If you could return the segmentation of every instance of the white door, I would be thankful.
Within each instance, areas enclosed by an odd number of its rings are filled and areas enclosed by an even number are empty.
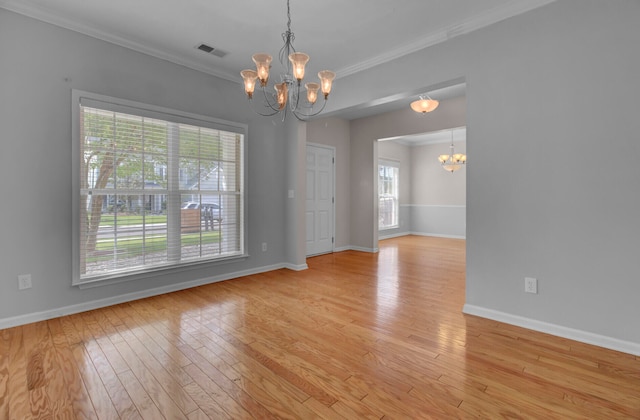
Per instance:
[[[327,147],[307,145],[306,185],[306,255],[315,255],[325,253],[333,252],[334,214],[334,149]]]

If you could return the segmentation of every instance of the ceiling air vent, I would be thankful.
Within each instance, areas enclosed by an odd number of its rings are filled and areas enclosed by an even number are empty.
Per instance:
[[[227,53],[223,51],[210,46],[206,44],[200,44],[195,47],[195,48],[200,50],[218,57],[224,57]]]

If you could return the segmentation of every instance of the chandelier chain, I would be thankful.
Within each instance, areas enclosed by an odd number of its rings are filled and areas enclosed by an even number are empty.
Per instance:
[[[290,73],[291,66],[288,60],[289,55],[293,52],[296,52],[293,43],[295,39],[295,35],[291,30],[291,18],[289,0],[287,0],[287,28],[286,32],[282,33],[282,37],[284,44],[280,51],[279,56],[279,60],[282,65],[287,69],[287,73]]]

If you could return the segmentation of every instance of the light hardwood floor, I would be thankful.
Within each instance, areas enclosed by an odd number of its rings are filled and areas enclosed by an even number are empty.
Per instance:
[[[583,419],[640,418],[640,358],[462,314],[464,299],[464,240],[410,236],[382,241],[378,255],[348,251],[308,259],[309,270],[296,272],[284,269],[0,331],[0,419],[53,418],[202,419],[283,418],[312,419],[502,418]]]

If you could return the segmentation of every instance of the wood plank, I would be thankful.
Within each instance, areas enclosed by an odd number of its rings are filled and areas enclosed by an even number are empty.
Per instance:
[[[149,362],[148,355],[142,352],[142,359],[136,350],[140,351],[141,345],[137,341],[132,333],[121,330],[120,334],[126,341],[114,343],[119,352],[125,360],[141,385],[154,403],[165,417],[178,418],[184,416],[197,409],[197,406],[184,390],[178,383],[171,379],[169,375],[155,363],[150,365],[158,370],[150,370],[144,361]]]
[[[55,362],[63,378],[65,386],[64,387],[71,405],[74,416],[78,418],[89,419],[97,418],[96,410],[91,400],[83,379],[76,364],[75,359],[60,318],[47,321],[47,324],[51,333],[55,354]]]
[[[8,384],[6,388],[7,393],[3,398],[8,399],[9,407],[9,418],[24,419],[28,419],[32,418],[27,380],[27,361],[24,343],[24,335],[25,327],[18,327],[10,330],[9,355]]]
[[[0,418],[9,418],[9,359],[11,335],[13,330],[10,329],[0,330]]]
[[[281,269],[0,331],[0,419],[63,418],[199,419],[352,418],[376,419],[401,418],[640,418],[640,357],[605,349],[461,313],[465,298],[465,244],[463,240],[408,236],[381,241],[379,254],[346,251],[307,259],[309,269],[301,272]]]

